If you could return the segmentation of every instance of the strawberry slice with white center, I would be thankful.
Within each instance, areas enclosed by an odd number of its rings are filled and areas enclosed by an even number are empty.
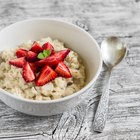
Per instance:
[[[27,61],[32,62],[36,61],[37,59],[37,54],[35,52],[29,51],[28,50],[26,57]]]
[[[64,60],[69,53],[70,51],[70,49],[66,49],[68,50],[63,50],[56,52],[52,55],[44,59],[37,61],[36,64],[37,66],[42,67],[46,65],[48,65],[52,67],[58,66],[57,65],[58,63],[62,61],[64,61]]]
[[[42,86],[49,82],[53,80],[57,77],[57,74],[52,68],[47,65],[46,65],[41,71],[36,81],[35,82],[36,86]]]
[[[43,47],[42,45],[43,50],[50,50],[50,54],[54,54],[54,47],[48,42],[44,44],[43,43]]]
[[[72,76],[68,68],[64,63],[65,62],[59,62],[55,70],[60,76],[67,78],[71,78]]]
[[[18,58],[23,57],[25,57],[26,56],[28,51],[24,49],[21,48],[16,51],[16,55]]]
[[[22,75],[23,77],[26,82],[33,82],[31,81],[35,80],[35,75],[28,62],[25,62],[24,66],[23,64],[23,68]]]
[[[34,43],[33,43],[31,48],[30,51],[32,51],[38,54],[39,53],[43,51],[43,49],[35,40]]]
[[[19,68],[22,68],[25,63],[26,62],[25,57],[21,57],[19,58],[13,59],[9,61],[9,64],[15,66]]]

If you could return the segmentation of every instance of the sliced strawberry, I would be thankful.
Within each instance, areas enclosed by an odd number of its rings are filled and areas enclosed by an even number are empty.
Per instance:
[[[19,58],[13,59],[9,61],[9,65],[10,64],[19,68],[22,68],[24,64],[26,61],[25,62],[25,57],[21,57]]]
[[[29,63],[31,68],[35,74],[35,72],[39,72],[41,68],[40,67],[36,67],[38,66],[34,63]]]
[[[42,67],[46,65],[48,65],[52,67],[58,66],[57,65],[58,63],[64,60],[69,53],[70,51],[70,49],[66,49],[68,50],[63,50],[59,51],[48,57],[44,59],[40,60],[36,62],[36,65]]]
[[[54,54],[54,47],[48,42],[44,44],[43,44],[42,48],[44,49],[42,50],[50,50],[51,53],[49,54]]]
[[[36,81],[35,82],[36,86],[42,86],[49,82],[53,80],[57,77],[57,74],[52,68],[47,65],[46,65],[41,71]]]
[[[37,54],[35,52],[29,51],[28,50],[26,57],[27,61],[32,62],[36,61],[37,59]]]
[[[35,40],[30,50],[31,51],[32,51],[38,54],[39,53],[43,51],[43,49]]]
[[[55,70],[60,76],[67,78],[71,78],[72,76],[68,68],[63,62],[59,62]]]
[[[23,70],[22,75],[24,79],[26,82],[30,82],[34,80],[35,79],[35,75],[28,62],[26,62],[23,66]]]
[[[21,57],[25,57],[27,54],[27,50],[21,48],[16,51],[16,55],[18,58]]]

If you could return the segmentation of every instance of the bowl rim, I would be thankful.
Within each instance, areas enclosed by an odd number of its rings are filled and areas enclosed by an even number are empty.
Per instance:
[[[21,24],[32,21],[49,21],[58,22],[72,27],[76,29],[77,30],[78,30],[86,35],[96,44],[97,50],[99,53],[99,66],[97,71],[94,77],[92,77],[92,78],[88,84],[83,87],[83,88],[76,92],[70,95],[66,96],[62,98],[51,100],[33,100],[19,97],[19,96],[12,94],[9,92],[1,88],[0,87],[0,92],[2,92],[8,96],[10,96],[10,97],[15,99],[18,100],[30,103],[42,104],[46,103],[44,104],[49,104],[54,103],[66,101],[77,96],[91,88],[91,87],[97,79],[101,71],[102,67],[102,57],[100,48],[96,40],[87,32],[83,29],[76,25],[74,25],[74,24],[67,21],[61,20],[63,19],[51,18],[30,18],[32,19],[28,19],[16,22],[6,27],[1,30],[0,29],[0,33],[12,27],[13,26],[20,24]]]

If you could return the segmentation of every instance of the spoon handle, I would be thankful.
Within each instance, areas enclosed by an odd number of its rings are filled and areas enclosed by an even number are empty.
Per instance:
[[[107,74],[106,81],[106,83],[104,91],[101,96],[98,106],[98,108],[97,108],[93,123],[93,130],[97,132],[102,132],[105,126],[107,115],[108,109],[109,93],[110,80],[111,70],[109,70]]]

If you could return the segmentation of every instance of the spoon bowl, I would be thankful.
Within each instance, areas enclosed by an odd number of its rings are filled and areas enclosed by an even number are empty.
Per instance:
[[[102,42],[101,47],[102,56],[105,64],[108,66],[106,67],[113,67],[120,63],[125,56],[127,51],[125,50],[127,50],[125,44],[121,42],[121,40],[119,38],[112,36],[110,37],[109,37]]]

